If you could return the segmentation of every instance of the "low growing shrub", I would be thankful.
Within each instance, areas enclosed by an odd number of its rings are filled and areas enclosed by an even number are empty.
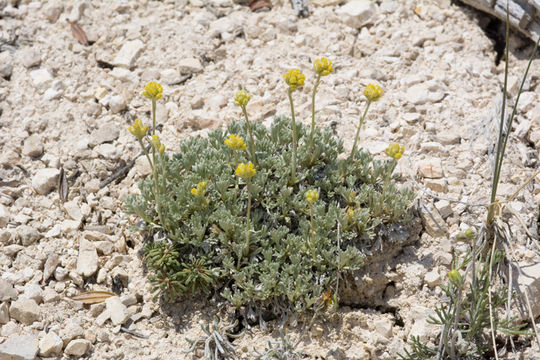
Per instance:
[[[381,230],[399,224],[406,224],[412,216],[408,210],[414,196],[412,192],[395,184],[392,173],[405,149],[394,143],[386,150],[391,160],[376,160],[364,150],[355,148],[348,157],[344,152],[342,141],[334,136],[330,130],[316,126],[314,103],[311,128],[295,121],[292,92],[304,84],[304,75],[298,70],[291,70],[285,76],[291,108],[291,118],[277,117],[269,128],[249,120],[246,108],[251,96],[244,90],[239,90],[234,100],[242,109],[245,120],[231,123],[225,128],[212,131],[207,138],[191,138],[180,142],[180,152],[169,157],[154,131],[151,139],[139,119],[130,129],[144,149],[144,141],[151,143],[152,153],[145,153],[152,166],[153,176],[140,182],[141,195],[131,195],[126,202],[126,211],[145,220],[139,229],[151,235],[144,249],[144,257],[155,289],[166,301],[173,301],[183,294],[218,294],[238,308],[255,308],[277,314],[289,311],[298,312],[337,304],[339,283],[343,273],[360,269],[364,262],[366,252],[380,237]],[[313,100],[322,76],[330,74],[333,70],[331,61],[319,59],[314,63],[317,74]],[[364,93],[369,104],[383,95],[380,87],[370,84]],[[150,97],[155,107],[159,92]],[[150,84],[146,86],[155,90],[158,86]],[[365,118],[365,111],[359,126]]]

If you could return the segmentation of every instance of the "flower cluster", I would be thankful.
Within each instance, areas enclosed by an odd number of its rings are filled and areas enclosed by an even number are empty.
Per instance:
[[[128,126],[128,131],[135,136],[138,140],[142,140],[148,131],[149,130],[148,126],[143,126],[142,121],[142,120],[138,118],[134,121],[134,125]]]
[[[315,203],[319,198],[319,194],[317,190],[315,190],[311,189],[313,190],[308,190],[305,195],[306,201],[311,205]]]
[[[400,159],[405,151],[404,147],[396,143],[393,143],[389,145],[389,146],[385,151],[386,154],[391,157],[397,160]]]
[[[238,90],[240,91],[237,91],[234,97],[235,103],[237,105],[243,107],[247,105],[251,98],[251,97],[247,91],[243,90]]]
[[[256,170],[255,170],[253,165],[250,161],[249,163],[239,163],[236,169],[235,174],[239,177],[246,180],[246,179],[250,179],[252,177],[256,174]]]
[[[205,194],[206,193],[207,181],[202,181],[198,183],[197,186],[191,189],[191,194],[198,197],[203,197]]]
[[[334,71],[332,64],[332,61],[331,61],[326,58],[322,57],[323,58],[316,59],[313,64],[315,70],[318,75],[322,76],[326,76],[330,74]]]
[[[142,94],[144,96],[148,98],[149,99],[154,100],[161,99],[162,97],[163,88],[158,82],[152,81],[148,83],[147,83]]]
[[[230,134],[227,139],[225,139],[224,143],[231,149],[237,151],[238,151],[246,150],[246,145],[242,137],[232,134]]]
[[[293,91],[300,87],[304,86],[305,76],[299,69],[292,69],[283,75],[283,77],[285,81],[289,86],[291,91]]]
[[[372,84],[368,84],[365,89],[363,93],[364,95],[368,100],[368,101],[372,102],[376,101],[382,97],[383,92],[382,88],[378,85]]]

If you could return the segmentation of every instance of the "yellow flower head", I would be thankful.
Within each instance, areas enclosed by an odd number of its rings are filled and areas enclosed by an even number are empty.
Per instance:
[[[371,84],[371,83],[366,86],[366,87],[363,93],[366,98],[371,102],[377,101],[382,95],[383,91],[379,85]]]
[[[386,154],[391,157],[397,160],[400,159],[405,151],[404,147],[396,143],[391,143],[385,151]]]
[[[153,134],[151,139],[151,143],[154,149],[159,150],[161,146],[161,143],[159,138],[158,135]]]
[[[283,75],[283,77],[285,81],[289,86],[291,91],[294,91],[296,88],[304,86],[305,76],[299,69],[290,69],[292,70],[288,70],[288,72]]]
[[[346,215],[349,219],[350,220],[354,217],[355,211],[355,210],[349,207],[346,211]]]
[[[450,281],[454,286],[459,287],[460,287],[463,281],[463,279],[461,275],[458,270],[454,269],[448,273],[448,277]]]
[[[130,133],[131,133],[140,140],[145,136],[149,129],[148,126],[143,126],[141,119],[137,118],[132,126],[128,126],[128,129]]]
[[[230,134],[227,139],[226,138],[224,142],[230,149],[235,150],[246,150],[246,145],[242,137],[232,134]]]
[[[305,195],[306,201],[311,205],[317,201],[319,197],[319,194],[317,190],[308,190]]]
[[[251,98],[251,97],[247,91],[243,90],[238,90],[235,95],[234,98],[236,106],[237,105],[243,107],[247,105]]]
[[[322,57],[323,58],[316,59],[313,64],[315,70],[318,75],[325,76],[331,74],[334,70],[332,65],[332,61],[331,61],[326,58]]]
[[[249,179],[255,175],[256,174],[256,170],[255,170],[253,165],[250,161],[249,163],[242,163],[238,164],[235,174],[239,177],[243,179]]]
[[[207,181],[202,181],[198,183],[197,186],[191,189],[191,194],[193,194],[195,196],[201,197],[205,195],[206,191]]]
[[[159,149],[160,156],[161,154],[162,156],[165,150],[165,148],[163,144],[162,144]]]
[[[157,82],[153,81],[147,83],[142,94],[144,96],[148,98],[149,99],[154,100],[161,99],[163,90],[162,86]]]

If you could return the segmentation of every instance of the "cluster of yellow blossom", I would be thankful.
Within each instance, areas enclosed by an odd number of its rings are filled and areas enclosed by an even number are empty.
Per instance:
[[[224,143],[231,149],[236,151],[245,150],[246,150],[246,145],[242,137],[232,134],[230,134],[227,139],[225,139]]]
[[[363,94],[368,100],[368,101],[372,102],[376,101],[381,97],[382,97],[383,92],[382,88],[378,85],[372,84],[368,84],[364,90]]]
[[[237,105],[243,107],[247,105],[251,98],[251,97],[247,91],[243,90],[238,90],[240,91],[237,91],[234,97],[235,103]]]
[[[196,195],[194,196],[202,197],[205,195],[206,191],[207,181],[202,181],[198,183],[197,186],[191,189],[191,194]]]
[[[315,203],[319,198],[319,194],[317,190],[315,190],[311,189],[313,190],[308,190],[305,195],[306,201],[311,205]]]
[[[128,126],[128,131],[134,135],[137,139],[141,140],[145,136],[149,129],[148,126],[143,126],[142,121],[141,119],[137,118],[132,126]]]
[[[313,64],[315,70],[317,74],[322,76],[326,76],[332,73],[334,69],[333,70],[332,62],[326,58],[322,57],[323,58],[316,59]]]
[[[393,143],[389,145],[389,146],[385,151],[386,154],[391,157],[397,160],[400,159],[405,151],[404,147],[396,143]]]
[[[147,83],[142,94],[144,96],[148,98],[149,99],[154,100],[161,99],[162,97],[163,88],[158,82],[152,81],[148,83]]]
[[[294,91],[296,88],[304,86],[305,76],[299,69],[292,69],[283,75],[283,77],[285,81],[289,86],[291,91]]]
[[[239,163],[236,169],[235,174],[239,177],[246,180],[246,179],[250,179],[252,177],[256,174],[256,170],[255,170],[253,165],[250,161],[249,163]]]

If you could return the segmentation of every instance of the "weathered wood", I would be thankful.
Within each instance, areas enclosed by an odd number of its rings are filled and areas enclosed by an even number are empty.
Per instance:
[[[479,10],[490,14],[498,18],[503,21],[506,21],[507,1],[508,1],[508,8],[510,23],[511,27],[519,31],[534,41],[536,41],[540,35],[540,0],[461,0],[462,2]]]

